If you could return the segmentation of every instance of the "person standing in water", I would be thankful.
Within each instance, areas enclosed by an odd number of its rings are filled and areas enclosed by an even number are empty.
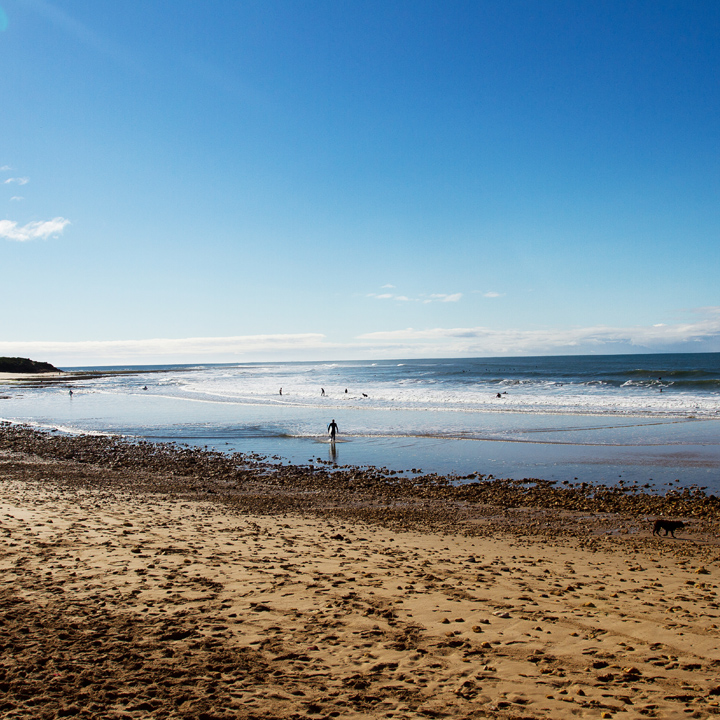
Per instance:
[[[334,418],[328,426],[328,431],[330,435],[331,443],[335,443],[336,434],[339,430]]]

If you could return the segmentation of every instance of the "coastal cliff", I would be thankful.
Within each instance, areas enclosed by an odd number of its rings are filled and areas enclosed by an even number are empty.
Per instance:
[[[0,372],[11,373],[35,373],[58,372],[63,372],[49,363],[36,361],[27,358],[13,357],[0,357]]]

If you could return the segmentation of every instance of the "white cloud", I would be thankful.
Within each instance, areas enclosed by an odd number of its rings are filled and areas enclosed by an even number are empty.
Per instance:
[[[494,291],[488,291],[483,294],[483,297],[490,298],[495,298],[502,297],[502,294]]]
[[[409,297],[405,295],[395,295],[391,293],[386,293],[378,294],[369,292],[368,297],[372,297],[376,299],[384,299],[382,300],[393,299],[402,302],[422,302],[424,305],[432,302],[458,302],[462,297],[462,293],[447,294],[441,293],[432,294],[422,299]],[[386,287],[394,287],[392,286],[383,286]]]
[[[720,352],[720,306],[694,310],[692,320],[684,323],[623,327],[595,326],[580,328],[549,328],[538,330],[523,330],[519,329],[497,330],[483,327],[415,329],[375,332],[360,335],[357,339],[372,345],[377,355],[389,357],[487,356],[640,352]]]
[[[252,358],[284,357],[291,360],[299,356],[316,357],[320,354],[335,356],[342,351],[341,346],[326,343],[324,335],[317,333],[260,335],[223,337],[98,341],[66,341],[0,342],[0,356],[13,356],[41,358],[60,366],[125,363],[146,364],[168,362],[218,362]]]
[[[455,302],[459,301],[462,297],[462,293],[456,293],[452,294],[431,294],[430,297],[431,299],[436,300],[440,302]]]
[[[382,286],[381,285],[381,289],[395,289],[396,286],[395,286],[391,284],[386,284]]]
[[[25,199],[24,197],[20,196],[13,196],[9,199],[12,201],[21,201]]]
[[[47,361],[61,367],[92,365],[258,361],[283,360],[328,360],[415,357],[472,357],[661,352],[720,352],[720,306],[693,310],[689,322],[681,323],[621,328],[604,326],[565,329],[549,328],[538,330],[495,330],[484,327],[413,329],[367,333],[348,341],[330,341],[324,334],[314,333],[199,338],[58,342],[0,342],[0,356],[21,356]]]
[[[51,220],[30,222],[23,226],[18,226],[18,222],[6,220],[0,220],[0,238],[16,241],[23,242],[35,239],[47,239],[52,236],[56,236],[62,233],[63,229],[71,222],[63,217],[58,217]]]
[[[19,177],[17,178],[13,177],[5,180],[3,184],[11,184],[15,183],[19,185],[25,185],[29,182],[29,178],[25,177]]]
[[[3,165],[5,166],[0,167],[0,172],[3,172],[12,170],[12,167],[8,165]]]

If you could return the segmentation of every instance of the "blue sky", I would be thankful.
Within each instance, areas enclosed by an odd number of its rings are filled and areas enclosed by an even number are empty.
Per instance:
[[[716,2],[500,0],[467,2],[167,0],[0,0],[0,302],[0,355],[28,355],[64,366],[78,364],[596,353],[663,351],[720,351],[720,91],[720,4]]]

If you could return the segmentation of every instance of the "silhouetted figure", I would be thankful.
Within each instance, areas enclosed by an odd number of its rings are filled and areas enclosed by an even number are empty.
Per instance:
[[[280,388],[279,391],[279,395],[282,396],[282,388]]]
[[[348,389],[346,387],[345,392],[346,395],[348,393]]]
[[[503,398],[501,397],[503,396],[499,393],[497,393],[496,397],[499,399]]]
[[[69,394],[72,398],[73,395],[73,392],[70,388],[69,393]]]
[[[325,393],[324,388],[321,388],[321,396],[325,396]]]
[[[362,393],[362,396],[366,398],[368,397],[368,395],[364,393]]]
[[[331,443],[335,442],[336,435],[339,430],[338,426],[334,420],[334,418],[328,426],[328,430],[331,439]]]

